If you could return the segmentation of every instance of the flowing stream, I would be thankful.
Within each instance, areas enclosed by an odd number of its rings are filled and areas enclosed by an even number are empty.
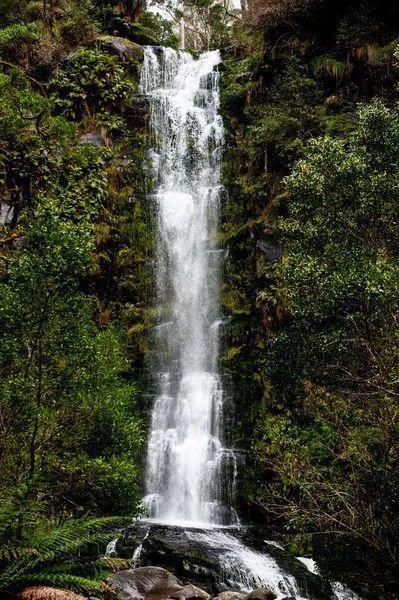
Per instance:
[[[261,554],[250,549],[229,530],[220,525],[239,525],[232,508],[237,468],[235,453],[228,448],[225,429],[226,395],[217,369],[219,327],[221,323],[219,308],[219,292],[221,253],[217,245],[219,210],[221,153],[223,142],[223,125],[219,110],[219,51],[207,52],[195,60],[187,53],[166,48],[146,46],[140,86],[149,103],[154,143],[150,154],[153,176],[153,189],[150,199],[155,205],[157,218],[157,254],[156,258],[159,322],[156,328],[156,368],[158,385],[152,413],[148,446],[146,496],[143,500],[152,521],[186,527],[189,536],[217,550],[226,585],[235,589],[247,590],[264,585],[276,593],[278,598],[286,596],[302,598],[295,578],[284,571],[271,554]]]

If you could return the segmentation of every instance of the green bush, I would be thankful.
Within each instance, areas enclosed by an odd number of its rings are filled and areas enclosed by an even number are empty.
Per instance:
[[[136,86],[126,75],[117,57],[109,55],[94,49],[95,50],[78,50],[68,62],[66,66],[59,70],[52,82],[52,87],[54,106],[59,113],[69,117],[81,119],[85,116],[90,116],[97,112],[108,110],[120,110],[128,101],[130,95],[134,94]]]

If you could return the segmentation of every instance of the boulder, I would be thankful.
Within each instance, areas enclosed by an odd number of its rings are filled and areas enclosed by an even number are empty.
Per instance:
[[[33,586],[22,590],[24,591],[19,592],[17,596],[18,600],[86,600],[82,595],[79,595],[71,591],[60,589],[43,586]]]
[[[0,204],[0,225],[7,225],[11,223],[12,223],[14,214],[14,207],[3,202],[1,203]]]
[[[116,541],[116,551],[119,557],[126,558],[131,557],[137,547],[141,545],[141,551],[139,559],[141,565],[150,565],[155,564],[160,565],[176,574],[176,576],[190,582],[209,593],[214,595],[226,589],[219,584],[220,578],[219,570],[218,549],[208,548],[192,539],[190,531],[182,528],[157,524],[151,525],[139,523],[128,528],[123,536]]]
[[[280,260],[282,256],[282,248],[278,245],[268,240],[259,239],[256,243],[256,248],[262,252],[266,257],[267,260],[271,262],[276,262]]]
[[[104,47],[110,53],[118,55],[128,60],[131,60],[139,62],[143,60],[144,55],[143,48],[138,44],[128,39],[122,37],[114,36],[100,36],[98,39]]]
[[[226,591],[221,593],[214,599],[217,600],[242,600],[245,598],[246,594],[240,592],[234,591]]]
[[[172,594],[184,587],[182,582],[176,578],[173,574],[160,567],[147,566],[149,567],[141,567],[134,569],[121,571],[115,574],[109,582],[112,589],[119,591],[121,597],[125,600],[143,600],[146,598],[156,599],[160,600],[169,598]]]
[[[192,584],[189,584],[179,589],[168,597],[172,600],[211,600],[212,598],[210,594]]]
[[[275,600],[277,597],[274,593],[267,588],[258,588],[253,591],[247,595],[245,596],[245,600]]]
[[[83,144],[89,144],[96,147],[100,147],[105,145],[104,142],[103,136],[98,132],[88,132],[90,133],[83,134],[79,139],[80,143]]]

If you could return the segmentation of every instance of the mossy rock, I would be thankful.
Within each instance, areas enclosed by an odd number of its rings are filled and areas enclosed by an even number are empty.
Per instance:
[[[144,52],[142,46],[135,42],[125,38],[114,36],[109,36],[103,35],[96,39],[100,42],[102,50],[107,51],[112,54],[115,54],[123,58],[137,62],[142,62],[144,56]]]

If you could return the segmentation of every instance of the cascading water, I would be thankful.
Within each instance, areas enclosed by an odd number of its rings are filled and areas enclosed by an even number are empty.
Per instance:
[[[148,448],[146,504],[152,517],[165,522],[218,523],[221,519],[223,495],[230,496],[225,471],[234,460],[231,451],[225,449],[223,428],[224,394],[217,370],[219,307],[219,279],[220,253],[216,245],[219,205],[220,179],[220,157],[223,138],[222,120],[218,112],[219,105],[218,72],[214,70],[220,61],[219,51],[207,52],[194,61],[190,54],[166,48],[146,47],[140,86],[151,107],[151,125],[155,135],[155,146],[151,153],[155,183],[153,196],[157,209],[157,267],[158,295],[163,321],[157,328],[160,363],[159,392],[154,404]]]

